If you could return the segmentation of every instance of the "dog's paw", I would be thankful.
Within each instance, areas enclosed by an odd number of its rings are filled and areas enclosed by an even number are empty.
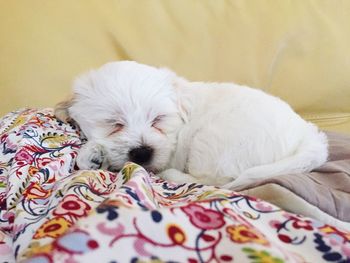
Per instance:
[[[88,142],[84,145],[83,145],[78,154],[77,159],[77,165],[79,169],[86,170],[94,170],[104,168],[102,169],[107,168],[106,158],[106,154],[103,146],[100,145],[95,143],[89,142]]]

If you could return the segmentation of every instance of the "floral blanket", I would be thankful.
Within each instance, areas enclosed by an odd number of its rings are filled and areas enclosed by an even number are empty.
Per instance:
[[[26,109],[11,113],[0,120],[0,262],[67,262],[134,262],[262,262],[350,262],[350,232],[297,215],[286,212],[273,205],[253,197],[209,186],[194,184],[171,184],[147,172],[142,167],[128,162],[119,174],[101,170],[93,171],[78,170],[74,165],[78,150],[82,143],[78,129],[70,125],[59,122],[53,117],[51,109],[38,110]]]

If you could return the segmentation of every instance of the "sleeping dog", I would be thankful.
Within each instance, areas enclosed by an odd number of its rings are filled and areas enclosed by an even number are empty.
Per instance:
[[[327,138],[316,126],[304,120],[285,102],[260,90],[229,83],[191,82],[178,76],[169,69],[153,67],[130,61],[111,62],[98,69],[86,73],[76,79],[72,98],[58,104],[55,109],[55,115],[63,121],[73,120],[78,124],[88,140],[81,148],[77,158],[77,165],[82,169],[99,169],[120,170],[125,162],[131,161],[137,163],[166,180],[181,183],[195,182],[235,189],[239,189],[256,180],[288,173],[307,172],[323,164],[328,156]]]

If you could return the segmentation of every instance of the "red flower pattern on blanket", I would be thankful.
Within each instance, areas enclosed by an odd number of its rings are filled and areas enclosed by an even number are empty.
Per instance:
[[[64,197],[64,198],[58,205],[54,210],[53,213],[56,216],[69,216],[75,218],[86,216],[87,214],[91,209],[90,205],[88,204],[78,197],[75,195],[71,194]]]
[[[201,229],[205,230],[216,229],[220,228],[225,224],[222,213],[213,210],[207,209],[195,204],[192,204],[187,206],[182,208],[182,209],[189,217],[192,224]]]

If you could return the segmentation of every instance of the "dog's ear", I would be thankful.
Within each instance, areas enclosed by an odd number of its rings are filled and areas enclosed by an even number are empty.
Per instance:
[[[54,115],[60,120],[67,123],[68,122],[72,121],[72,119],[69,114],[69,108],[72,106],[73,102],[73,97],[70,97],[70,98],[57,104],[54,109]]]
[[[186,86],[187,86],[189,82],[184,78],[177,76],[177,74],[171,70],[163,67],[159,69],[161,70],[171,79],[172,85],[174,89],[176,97],[176,101],[179,112],[179,114],[181,118],[184,123],[187,123],[189,118],[189,106],[188,96],[186,96]]]
[[[177,99],[177,104],[180,116],[184,123],[187,123],[189,119],[190,112],[192,103],[191,102],[189,94],[187,94],[191,91],[188,89],[188,83],[189,83],[186,79],[176,76],[173,81],[173,84]]]
[[[75,122],[75,121],[71,116],[68,110],[72,107],[73,103],[86,94],[88,90],[90,90],[92,86],[91,75],[93,75],[95,71],[89,71],[89,72],[82,74],[75,79],[73,83],[73,94],[67,99],[61,102],[56,105],[54,110],[54,114],[57,118],[58,119],[64,122]]]

